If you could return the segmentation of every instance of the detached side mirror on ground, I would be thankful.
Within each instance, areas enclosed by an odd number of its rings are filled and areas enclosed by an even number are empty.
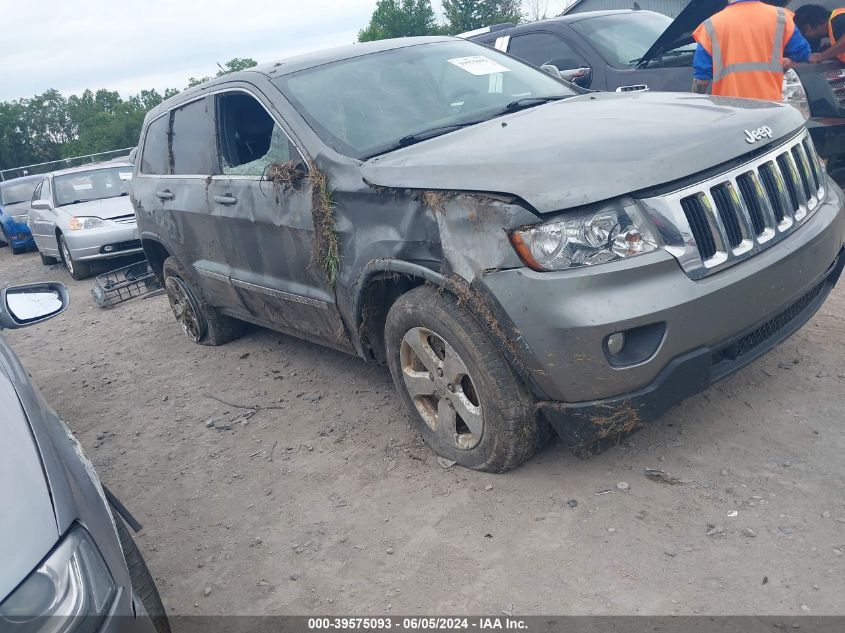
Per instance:
[[[0,329],[15,329],[35,324],[56,316],[65,310],[69,302],[68,291],[63,284],[56,281],[8,287],[0,292]]]
[[[49,211],[53,208],[50,202],[45,200],[36,200],[31,203],[31,208],[35,210],[44,211]]]

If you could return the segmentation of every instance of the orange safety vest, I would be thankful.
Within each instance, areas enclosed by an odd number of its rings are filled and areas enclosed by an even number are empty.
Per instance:
[[[833,26],[833,19],[838,16],[845,13],[845,9],[837,9],[832,12],[828,26],[829,36],[830,45],[832,46],[836,43],[836,39],[834,35]],[[845,53],[839,55],[838,58],[840,61],[845,62]]]
[[[713,58],[713,75],[712,94],[775,101],[781,101],[783,76],[783,50],[795,30],[792,12],[756,1],[731,4],[699,26],[692,35]]]

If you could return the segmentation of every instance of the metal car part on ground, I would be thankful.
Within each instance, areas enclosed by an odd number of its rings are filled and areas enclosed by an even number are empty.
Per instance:
[[[0,335],[0,409],[5,417],[0,429],[0,499],[5,517],[0,526],[0,630],[44,630],[157,633],[169,633],[170,627],[154,582],[120,516],[112,511],[96,473],[74,436],[41,396],[14,354]],[[62,284],[52,282],[5,288],[0,294],[0,329],[27,327],[57,316],[68,306],[68,292]]]
[[[438,454],[467,467],[498,472],[521,464],[545,440],[551,425],[568,446],[584,457],[658,417],[676,403],[742,367],[795,332],[819,308],[843,269],[845,232],[842,193],[824,173],[799,112],[782,104],[653,92],[587,93],[517,60],[471,42],[449,38],[407,38],[321,52],[225,76],[174,97],[149,113],[142,130],[131,194],[147,259],[166,287],[174,314],[188,337],[200,344],[220,345],[238,336],[248,321],[386,364],[423,438]]]

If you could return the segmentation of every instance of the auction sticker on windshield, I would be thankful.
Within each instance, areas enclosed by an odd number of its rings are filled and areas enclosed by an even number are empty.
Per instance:
[[[470,56],[465,57],[449,59],[448,62],[474,75],[478,76],[489,75],[497,73],[509,72],[508,68],[484,56]]]

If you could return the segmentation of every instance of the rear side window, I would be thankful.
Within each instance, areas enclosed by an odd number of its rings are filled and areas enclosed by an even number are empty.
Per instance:
[[[242,92],[234,92],[217,96],[218,128],[217,132],[220,166],[221,173],[225,175],[236,175],[262,177],[271,165],[299,159],[299,155],[282,129],[255,98]]]
[[[170,174],[168,147],[169,115],[165,115],[153,121],[148,127],[143,146],[143,152],[140,169],[141,173],[155,175]]]
[[[583,67],[587,65],[582,56],[575,51],[573,47],[557,36],[550,33],[539,32],[511,37],[508,53],[538,67],[547,64],[553,65],[560,70],[568,70]]]
[[[170,137],[172,158],[172,173],[176,175],[208,175],[212,173],[211,159],[212,153],[210,149],[213,142],[213,129],[207,106],[208,100],[204,98],[175,109],[172,114],[172,133]]]

